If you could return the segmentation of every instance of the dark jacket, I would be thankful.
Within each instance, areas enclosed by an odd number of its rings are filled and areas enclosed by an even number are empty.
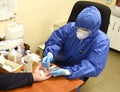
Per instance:
[[[0,73],[0,90],[7,90],[16,88],[24,86],[28,86],[32,85],[34,81],[33,78],[33,77],[31,73]]]

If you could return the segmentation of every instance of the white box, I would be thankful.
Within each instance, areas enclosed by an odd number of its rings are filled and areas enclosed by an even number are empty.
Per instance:
[[[24,64],[19,64],[15,62],[5,59],[5,60],[4,64],[1,64],[0,67],[0,72],[5,73],[16,73],[20,72],[23,65]]]

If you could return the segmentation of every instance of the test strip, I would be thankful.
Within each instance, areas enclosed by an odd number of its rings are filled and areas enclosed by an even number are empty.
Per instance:
[[[49,68],[52,69],[53,69],[57,66],[54,65]]]

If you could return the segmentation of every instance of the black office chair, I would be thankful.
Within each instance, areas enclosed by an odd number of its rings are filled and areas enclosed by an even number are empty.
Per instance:
[[[77,1],[74,5],[70,15],[68,19],[68,22],[74,22],[76,20],[77,16],[85,7],[92,6],[96,6],[96,9],[97,7],[99,11],[100,11],[102,19],[102,24],[100,29],[105,33],[107,33],[108,25],[109,27],[110,19],[111,11],[109,7],[105,5],[99,3],[88,1]]]

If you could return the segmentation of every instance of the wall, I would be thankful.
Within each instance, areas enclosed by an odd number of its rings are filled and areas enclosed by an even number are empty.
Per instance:
[[[79,0],[52,0],[52,2],[49,0],[18,0],[18,5],[19,9],[17,14],[16,17],[16,21],[21,21],[23,23],[24,27],[24,41],[30,45],[32,50],[35,51],[39,45],[40,44],[46,41],[52,32],[53,30],[53,25],[59,22],[66,21],[68,20],[69,15],[74,3]],[[6,24],[13,21],[14,20],[8,20],[10,21],[6,21],[0,22],[0,33],[4,32]],[[105,4],[105,0],[90,0],[92,1],[99,2]],[[108,5],[109,6],[114,5],[114,2],[113,3]],[[112,0],[114,1],[115,1],[116,0]]]

